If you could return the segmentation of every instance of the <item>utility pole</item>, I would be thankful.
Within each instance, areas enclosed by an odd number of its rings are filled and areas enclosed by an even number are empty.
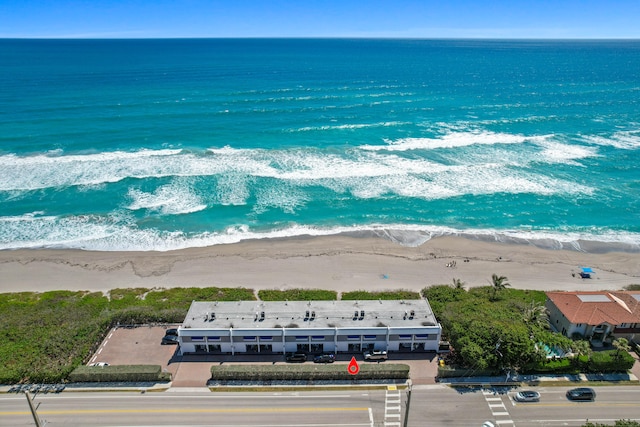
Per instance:
[[[412,382],[409,378],[408,382],[407,395],[407,400],[405,410],[405,415],[403,427],[407,427],[408,426],[409,412],[410,407],[411,395]]]
[[[30,395],[28,391],[25,391],[25,395],[27,399],[29,407],[35,422],[36,427],[43,427],[43,425],[37,415],[36,409],[37,409],[34,405]]]

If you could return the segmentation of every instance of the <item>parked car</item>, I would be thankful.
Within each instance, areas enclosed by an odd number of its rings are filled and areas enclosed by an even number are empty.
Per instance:
[[[173,335],[166,335],[162,338],[161,343],[161,345],[172,345],[179,344],[179,341],[177,336]]]
[[[519,392],[514,396],[514,400],[518,401],[519,402],[538,402],[540,399],[540,394],[536,391],[528,390],[524,390]]]
[[[451,346],[449,341],[440,341],[439,343],[438,350],[437,352],[441,354],[444,353],[450,353],[451,349]]]
[[[178,330],[175,328],[165,329],[165,335],[168,336],[178,336]]]
[[[379,360],[377,361],[383,360],[387,360],[388,356],[386,351],[374,350],[370,351],[367,351],[363,353],[364,359],[367,360]]]
[[[286,361],[290,363],[302,363],[306,362],[307,358],[306,354],[304,353],[290,353],[286,355]]]
[[[596,394],[594,390],[590,388],[583,387],[579,388],[572,389],[567,391],[566,396],[569,400],[591,401],[595,401]]]
[[[334,363],[335,359],[335,355],[333,354],[322,354],[314,357],[314,363]]]
[[[97,362],[89,364],[90,367],[104,367],[109,366],[109,363],[105,362]]]

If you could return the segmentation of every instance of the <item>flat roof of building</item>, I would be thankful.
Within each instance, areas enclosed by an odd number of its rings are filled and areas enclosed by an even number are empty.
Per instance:
[[[205,329],[228,328],[241,329],[294,328],[411,327],[438,326],[437,321],[427,301],[422,299],[419,300],[375,300],[353,301],[285,301],[270,302],[252,301],[226,302],[192,302],[183,324],[183,328]]]

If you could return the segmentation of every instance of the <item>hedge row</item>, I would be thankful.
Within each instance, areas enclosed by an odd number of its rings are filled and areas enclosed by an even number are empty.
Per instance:
[[[300,380],[308,381],[325,380],[368,380],[391,379],[405,380],[409,378],[409,366],[404,364],[393,364],[384,363],[380,364],[360,364],[359,374],[351,375],[347,370],[347,366],[343,364],[331,365],[313,365],[309,364],[291,365],[215,365],[211,367],[211,379],[218,381],[234,380],[239,381],[272,381],[285,380],[289,381]]]
[[[602,351],[592,352],[590,356],[583,355],[575,358],[565,358],[554,360],[548,360],[538,365],[532,366],[523,370],[523,373],[532,374],[567,374],[590,373],[613,373],[626,372],[631,369],[636,360],[631,355],[624,351],[619,353],[615,350]]]
[[[78,366],[69,376],[69,382],[136,382],[171,381],[171,374],[163,372],[160,365],[110,365],[105,367],[91,366]]]
[[[371,291],[359,290],[342,293],[341,300],[416,300],[421,299],[421,294],[418,292],[400,289],[401,290],[375,291]]]
[[[263,301],[329,301],[337,300],[337,292],[332,290],[312,289],[299,289],[281,290],[274,289],[270,290],[258,290],[258,297]]]
[[[625,372],[631,369],[635,363],[635,359],[626,351],[609,350],[605,351],[593,352],[587,362],[580,365],[581,371],[587,373],[598,373],[621,372]]]
[[[593,352],[590,357],[584,356],[573,358],[561,358],[554,360],[550,359],[543,362],[520,369],[520,373],[529,375],[533,374],[552,375],[576,375],[580,373],[615,373],[626,372],[631,369],[636,360],[631,355],[624,351],[619,353],[615,350]],[[449,366],[438,367],[438,377],[445,378],[472,376],[480,376],[503,375],[503,372],[483,371],[474,370],[463,368],[453,368]]]
[[[453,368],[448,366],[442,367],[439,366],[437,376],[439,378],[452,378],[475,377],[487,377],[491,376],[500,375],[501,373],[488,370],[476,370],[468,368]]]

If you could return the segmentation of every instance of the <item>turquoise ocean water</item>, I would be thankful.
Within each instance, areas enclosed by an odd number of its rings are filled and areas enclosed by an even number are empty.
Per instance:
[[[0,249],[53,247],[95,250],[166,250],[236,242],[244,239],[344,233],[385,236],[406,245],[417,245],[439,234],[472,235],[482,239],[527,242],[546,247],[569,247],[586,251],[640,250],[640,41],[566,41],[265,39],[135,40],[4,40],[0,40]]]

